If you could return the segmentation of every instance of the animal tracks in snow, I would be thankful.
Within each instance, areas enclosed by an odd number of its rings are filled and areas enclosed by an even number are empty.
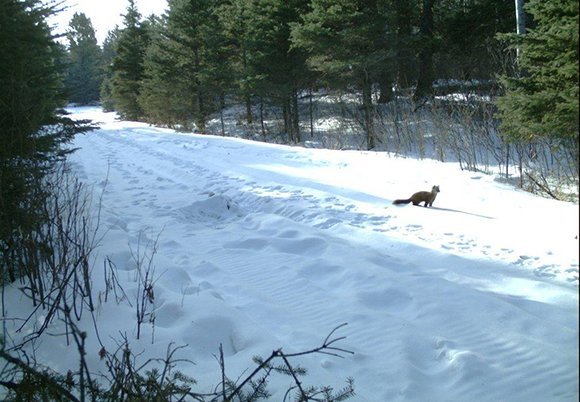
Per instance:
[[[321,255],[327,247],[326,241],[323,238],[311,237],[289,238],[277,236],[279,237],[261,238],[251,238],[239,241],[228,242],[224,244],[224,248],[241,249],[245,249],[258,251],[269,247],[276,251],[289,254],[303,255],[315,257]]]
[[[502,232],[496,239],[493,233],[495,220],[485,214],[459,209],[438,207],[428,208],[409,206],[402,208],[392,208],[387,199],[381,208],[351,202],[362,194],[338,191],[329,194],[324,186],[317,186],[308,181],[304,187],[298,187],[288,182],[279,183],[271,182],[273,176],[250,166],[246,171],[224,171],[196,163],[196,154],[213,145],[203,140],[173,140],[179,152],[171,153],[150,146],[147,142],[131,141],[123,136],[105,134],[110,144],[117,143],[117,147],[129,147],[148,156],[147,161],[154,160],[154,165],[142,165],[140,160],[134,158],[130,164],[122,163],[119,153],[107,151],[111,174],[120,175],[127,186],[121,189],[124,198],[130,198],[136,207],[146,206],[151,208],[153,217],[175,216],[178,220],[198,225],[202,223],[209,227],[222,228],[252,213],[274,214],[311,227],[318,230],[336,230],[345,225],[396,238],[471,258],[512,260],[514,265],[529,269],[541,276],[553,276],[562,271],[561,267],[546,262],[544,256],[524,245],[520,250],[504,247]],[[270,247],[291,251],[309,245],[308,241],[293,241],[294,245],[285,246],[281,240],[271,242]],[[489,238],[482,244],[479,228],[476,236],[470,236],[470,226],[489,226]],[[163,197],[164,192],[176,193],[175,189],[183,195],[181,199],[167,201]],[[154,177],[153,188],[144,186],[139,179],[143,175]],[[574,262],[570,263],[569,281],[578,283],[578,275],[574,273]],[[261,243],[248,240],[246,244],[240,243],[235,247],[259,247]],[[533,256],[523,262],[516,257],[523,254]],[[437,199],[440,204],[445,202],[445,192]],[[312,246],[313,255],[321,245]],[[288,160],[295,161],[299,157],[291,156]],[[434,226],[438,219],[442,223]],[[236,157],[228,153],[228,158]]]
[[[400,182],[441,172],[422,160],[420,173],[408,173],[418,162],[395,159],[379,153],[313,151],[206,136],[180,134],[135,124],[118,130],[111,127],[78,138],[84,156],[74,165],[87,180],[105,185],[102,210],[107,255],[114,264],[130,300],[138,294],[135,254],[140,240],[144,251],[158,238],[158,253],[154,258],[156,345],[151,345],[150,337],[137,346],[148,352],[158,346],[156,357],[162,356],[168,342],[186,346],[185,357],[195,359],[196,367],[184,369],[202,384],[217,384],[211,372],[220,343],[226,356],[229,376],[246,372],[253,356],[266,354],[282,346],[289,352],[311,349],[342,321],[350,324],[339,331],[345,346],[356,354],[337,361],[323,356],[306,356],[299,363],[309,368],[314,383],[341,387],[343,378],[351,376],[357,381],[357,400],[503,400],[548,400],[555,395],[573,396],[577,382],[577,331],[573,285],[562,284],[562,268],[577,282],[577,260],[562,267],[561,247],[547,236],[545,243],[528,244],[540,214],[528,223],[514,206],[507,214],[497,207],[488,212],[493,194],[470,188],[457,190],[443,182],[436,208],[390,206],[392,199],[407,191]],[[464,179],[458,182],[465,186],[489,186],[483,174],[479,180]],[[131,324],[134,311],[119,312]],[[528,211],[529,198],[524,199],[522,210]],[[101,324],[115,314],[101,315]],[[119,333],[117,325],[107,335]]]

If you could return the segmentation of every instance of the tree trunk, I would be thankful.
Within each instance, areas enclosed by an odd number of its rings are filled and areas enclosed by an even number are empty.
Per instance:
[[[246,108],[246,121],[248,125],[252,124],[253,120],[252,111],[251,96],[250,89],[246,87],[243,91],[244,93],[244,97]],[[242,51],[242,57],[243,71],[247,76],[248,66],[246,50],[244,48]]]
[[[265,142],[266,140],[266,130],[264,120],[264,104],[263,99],[264,98],[260,97],[260,121],[262,136],[264,140]]]
[[[416,90],[414,95],[414,99],[417,100],[432,94],[432,85],[434,77],[433,66],[433,55],[434,51],[433,46],[433,12],[434,0],[423,0],[423,4],[421,16],[420,29],[420,36],[423,44],[419,54],[419,72]]]
[[[313,92],[311,87],[309,90],[309,109],[310,129],[310,133],[312,139],[314,136],[314,130],[313,111]]]
[[[298,97],[298,91],[293,89],[292,94],[292,123],[294,134],[294,139],[295,143],[301,143],[301,136],[299,124],[300,120],[299,118]]]
[[[395,0],[396,47],[396,83],[400,89],[406,89],[412,86],[414,71],[413,63],[414,55],[411,44],[411,39],[413,35],[412,19],[411,17],[413,4],[407,0]]]
[[[195,81],[197,96],[196,103],[197,101],[197,107],[195,113],[195,122],[197,126],[197,129],[201,132],[205,131],[206,117],[203,88],[203,85],[199,78],[196,78]],[[199,54],[198,49],[194,49],[195,65],[195,70],[198,71],[200,70],[201,63]]]
[[[367,138],[367,150],[371,150],[375,148],[374,118],[372,99],[371,83],[367,74],[364,79],[363,86],[363,108],[365,129]]]
[[[291,119],[290,102],[287,96],[284,96],[283,101],[282,99],[283,107],[282,105],[283,113],[284,127],[284,131],[286,132],[288,140],[288,143],[292,143],[293,139],[292,130],[290,121]]]
[[[519,35],[525,35],[525,27],[526,23],[525,18],[524,4],[524,0],[515,0],[516,18],[516,33]],[[519,61],[520,53],[520,49],[518,46],[516,49],[517,58]]]
[[[220,95],[220,114],[221,132],[222,136],[225,136],[225,127],[224,118],[225,100],[225,96],[224,92],[221,92]]]
[[[386,104],[394,99],[393,86],[393,82],[392,75],[386,71],[381,74],[379,83],[380,89],[380,93],[378,101],[379,104]]]
[[[516,14],[516,30],[517,34],[521,35],[525,34],[525,28],[526,24],[525,23],[524,0],[515,0]]]
[[[252,107],[251,98],[249,94],[248,93],[245,95],[246,113],[246,121],[248,125],[252,124],[253,120],[252,111]]]

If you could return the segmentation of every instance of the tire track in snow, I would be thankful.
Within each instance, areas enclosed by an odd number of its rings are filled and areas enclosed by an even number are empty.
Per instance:
[[[272,213],[321,229],[332,229],[339,225],[346,225],[397,238],[425,247],[446,250],[460,256],[490,260],[511,258],[513,266],[527,269],[540,276],[549,278],[564,270],[569,273],[569,282],[578,284],[578,261],[571,261],[567,270],[550,262],[553,258],[550,254],[540,255],[540,250],[506,248],[503,244],[483,244],[458,230],[444,230],[448,223],[446,219],[454,210],[437,211],[441,216],[441,226],[425,227],[420,216],[428,212],[432,215],[435,211],[425,211],[420,208],[409,207],[410,212],[398,208],[394,210],[385,201],[385,208],[381,210],[373,209],[362,212],[352,205],[349,200],[314,188],[296,188],[281,181],[264,184],[252,176],[257,171],[239,166],[240,171],[220,171],[221,167],[203,157],[203,150],[212,146],[210,141],[183,135],[176,138],[169,136],[164,141],[174,145],[175,152],[169,153],[155,150],[149,137],[156,129],[132,129],[123,135],[106,131],[98,134],[105,136],[109,144],[117,143],[115,148],[107,150],[115,167],[131,178],[130,182],[138,183],[137,175],[123,167],[122,156],[116,154],[115,149],[133,148],[135,154],[140,153],[149,157],[133,161],[139,172],[157,176],[161,180],[157,188],[161,190],[168,185],[177,183],[184,196],[188,193],[194,197],[208,193],[227,194],[245,210]],[[234,143],[227,147],[222,144],[216,146],[225,158],[230,158],[242,146]],[[466,214],[465,218],[469,221],[466,225],[491,225],[489,218]],[[155,159],[155,166],[141,166],[145,160]],[[140,200],[136,193],[135,200],[143,203],[149,200]],[[148,201],[157,203],[158,197]],[[280,175],[273,175],[277,179],[282,179]],[[490,234],[494,231],[490,226]]]
[[[463,310],[462,298],[474,295],[449,282],[437,281],[437,274],[424,267],[397,266],[397,262],[376,249],[377,261],[372,260],[354,244],[347,244],[330,229],[340,224],[351,225],[356,230],[367,228],[368,215],[352,210],[346,200],[328,198],[323,192],[272,183],[258,185],[249,174],[219,171],[220,167],[183,159],[202,151],[203,144],[184,149],[182,140],[167,140],[176,144],[176,152],[170,154],[156,150],[147,142],[140,143],[137,130],[133,139],[125,138],[114,132],[103,131],[90,143],[92,150],[108,156],[116,180],[111,180],[112,212],[129,215],[121,217],[129,224],[128,231],[135,230],[145,222],[131,222],[131,208],[138,202],[147,206],[155,223],[167,222],[199,237],[169,246],[168,254],[179,251],[174,260],[179,267],[191,267],[188,255],[201,253],[222,271],[210,280],[216,293],[248,317],[267,326],[269,313],[286,314],[289,321],[272,330],[280,339],[298,347],[312,347],[312,333],[321,339],[336,325],[345,321],[351,323],[339,334],[348,336],[345,347],[357,350],[357,356],[347,360],[353,367],[355,378],[374,377],[377,382],[392,379],[408,384],[400,389],[385,387],[385,397],[394,400],[410,399],[421,400],[424,395],[413,394],[418,389],[439,389],[454,395],[503,397],[487,387],[487,394],[470,388],[461,389],[461,383],[472,384],[475,376],[481,377],[482,383],[518,383],[523,371],[530,375],[526,385],[509,399],[516,401],[529,398],[541,391],[535,383],[546,372],[554,372],[561,376],[553,383],[554,395],[565,395],[574,379],[574,370],[561,369],[550,357],[555,352],[522,336],[516,346],[503,331],[520,332],[520,325],[538,330],[539,321],[529,314],[523,323],[511,324],[508,317],[503,328],[494,328],[493,307],[505,303],[489,291],[484,297],[491,305],[483,319],[477,309]],[[256,219],[234,220],[224,225],[241,225],[245,237],[215,249],[216,238],[196,227],[195,217],[190,221],[175,212],[181,208],[191,206],[192,201],[207,199],[208,191],[233,195],[241,209]],[[349,255],[350,269],[364,272],[367,280],[386,284],[381,292],[370,293],[344,269],[332,269],[333,254]],[[510,367],[497,367],[498,363],[488,357],[484,359],[477,352],[487,350],[497,353],[501,361],[511,361]],[[307,262],[327,260],[328,271],[318,274],[308,269]],[[425,281],[423,288],[414,283],[408,288],[423,289],[423,294],[404,293],[404,281]],[[385,360],[380,373],[365,373],[365,361],[373,360],[372,366],[382,366],[375,360]],[[388,356],[405,354],[403,367],[389,367]],[[164,198],[164,186],[172,186],[172,194],[181,194],[183,198],[168,200]],[[139,181],[143,175],[160,178],[148,189]],[[188,271],[192,281],[201,282],[206,274]],[[436,329],[436,338],[422,334],[423,326]],[[298,256],[313,239],[318,239],[310,251]],[[439,311],[442,300],[446,306],[456,306],[454,311]],[[420,228],[398,228],[413,236]],[[341,283],[340,291],[351,290],[344,294],[334,291],[333,283]],[[372,229],[378,231],[390,218],[386,217]],[[318,370],[331,372],[320,360]],[[282,276],[273,270],[287,269],[288,275]],[[392,280],[397,280],[395,292],[389,285]],[[389,269],[399,269],[395,279]],[[355,306],[356,314],[344,315]],[[165,209],[167,203],[171,204],[173,211]],[[414,269],[421,277],[412,277]],[[366,323],[363,328],[356,326],[360,322]],[[187,251],[190,240],[195,244]],[[347,254],[343,247],[352,247]],[[419,261],[429,260],[417,255]],[[266,256],[260,252],[267,248]]]

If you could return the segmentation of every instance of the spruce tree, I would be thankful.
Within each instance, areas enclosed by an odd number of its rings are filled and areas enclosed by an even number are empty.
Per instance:
[[[234,79],[232,57],[233,39],[227,38],[220,13],[224,6],[221,1],[198,0],[170,0],[167,15],[153,24],[152,39],[145,58],[145,71],[141,95],[139,99],[148,121],[173,126],[178,125],[188,130],[193,122],[197,129],[203,131],[209,114],[224,107],[226,92],[232,90]]]
[[[144,74],[143,60],[149,42],[149,38],[147,30],[147,25],[141,22],[141,16],[136,8],[134,0],[129,0],[129,5],[124,16],[124,26],[120,31],[116,44],[116,54],[112,61],[111,96],[116,110],[124,119],[135,120],[143,119],[143,112],[139,103],[138,99],[141,88],[141,84]]]
[[[215,23],[213,16],[213,2],[208,0],[170,0],[167,14],[162,24],[157,25],[153,41],[147,53],[145,67],[145,77],[140,101],[150,121],[172,125],[178,124],[187,127],[193,120],[199,130],[203,130],[209,114],[213,109],[213,77],[209,60],[210,26]]]
[[[174,53],[174,44],[168,39],[166,19],[152,23],[151,43],[147,50],[144,60],[144,76],[139,102],[144,112],[145,120],[153,124],[164,125],[171,127],[180,127],[188,129],[193,117],[192,93],[188,93],[182,84],[184,72]]]
[[[413,1],[405,0],[391,0],[389,5],[392,24],[393,37],[391,41],[394,50],[392,55],[393,59],[395,74],[395,82],[400,89],[407,89],[411,87],[416,76],[416,63],[415,54],[416,41],[413,33],[418,23],[418,8]]]
[[[112,78],[114,73],[113,68],[113,63],[116,53],[117,43],[119,35],[119,28],[115,27],[113,30],[109,31],[102,45],[102,66],[103,78],[100,89],[100,97],[101,105],[105,111],[111,112],[115,110],[115,105],[112,94]]]
[[[461,80],[493,80],[502,67],[500,63],[502,59],[496,55],[505,54],[505,45],[496,39],[496,35],[501,32],[508,32],[513,29],[515,14],[513,2],[499,2],[495,0],[480,0],[469,2],[458,0],[447,0],[437,2],[435,9],[435,17],[436,35],[439,39],[437,60],[435,68],[438,76],[446,78],[453,78]]]
[[[251,59],[252,49],[255,47],[252,42],[253,38],[252,2],[247,0],[232,0],[221,5],[216,11],[227,41],[229,49],[228,63],[235,83],[235,94],[238,98],[242,99],[245,105],[245,119],[248,125],[253,122],[252,103],[252,98],[256,91],[258,76],[253,70]]]
[[[304,51],[297,47],[291,48],[290,26],[298,22],[301,14],[306,12],[308,3],[302,0],[265,0],[253,3],[248,14],[252,24],[248,32],[249,44],[248,63],[253,74],[254,89],[256,94],[262,99],[268,99],[273,103],[281,107],[284,118],[284,128],[290,142],[300,142],[298,103],[298,94],[301,89],[310,86],[310,76],[306,67],[306,56]]]
[[[514,45],[520,50],[518,60],[521,73],[520,77],[504,77],[507,93],[497,101],[502,121],[501,129],[508,139],[530,142],[545,140],[554,147],[567,150],[573,157],[575,169],[578,169],[579,97],[579,81],[578,77],[579,65],[579,6],[577,0],[553,0],[548,2],[540,0],[528,0],[526,8],[537,25],[525,35],[513,35],[509,37]]]
[[[64,57],[63,48],[54,42],[46,18],[54,13],[52,8],[40,1],[2,0],[0,4],[0,132],[0,273],[0,283],[7,279],[13,281],[18,275],[15,269],[16,262],[11,260],[12,251],[24,246],[31,247],[30,236],[33,231],[41,228],[48,218],[44,215],[41,207],[47,197],[44,179],[51,171],[56,161],[61,159],[66,152],[61,146],[83,129],[62,115],[59,111],[64,104],[62,79],[64,71],[62,61]]]
[[[435,51],[434,22],[433,7],[436,0],[422,0],[421,12],[419,25],[418,76],[415,91],[413,96],[416,101],[432,95],[433,83],[435,76],[433,64],[433,59]]]
[[[352,84],[361,91],[367,147],[372,150],[375,146],[374,109],[372,98],[372,85],[384,70],[383,64],[387,61],[387,53],[385,46],[386,23],[384,13],[385,2],[381,0],[372,1],[352,0],[312,0],[311,11],[304,16],[302,23],[293,25],[292,34],[293,46],[305,50],[308,54],[308,65],[325,76],[329,86],[344,88]]]
[[[0,117],[0,135],[5,137],[1,143],[2,149],[10,154],[18,148],[23,148],[23,142],[42,125],[53,118],[55,109],[63,102],[60,72],[56,64],[62,55],[61,50],[51,39],[50,30],[45,21],[46,17],[51,14],[51,10],[46,8],[38,1],[3,0],[0,4],[0,38],[0,78],[1,82],[0,99],[1,112]]]
[[[81,104],[87,104],[99,100],[100,87],[102,82],[102,54],[97,42],[92,24],[89,18],[83,13],[75,13],[72,18],[69,25],[69,30],[66,35],[68,42],[68,55],[69,63],[66,80],[66,88],[69,101]]]
[[[235,70],[233,66],[233,61],[235,52],[232,43],[232,38],[228,36],[220,14],[222,9],[230,1],[217,1],[213,4],[209,18],[209,22],[205,25],[206,37],[206,58],[207,62],[206,73],[204,78],[207,84],[208,96],[218,99],[216,106],[220,112],[222,135],[225,135],[224,117],[223,114],[226,104],[226,96],[230,94],[234,94],[236,82],[235,77]]]

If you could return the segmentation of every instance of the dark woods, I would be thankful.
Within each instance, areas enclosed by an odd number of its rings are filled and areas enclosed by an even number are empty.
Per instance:
[[[250,1],[246,0],[170,0],[165,15],[142,18],[132,1],[125,13],[123,26],[110,33],[102,48],[100,99],[105,108],[127,118],[180,129],[228,135],[243,135],[253,139],[283,143],[300,143],[329,148],[351,148],[388,151],[460,162],[462,168],[487,171],[490,166],[499,166],[505,177],[530,190],[558,198],[567,198],[570,186],[577,189],[578,153],[578,3],[571,0],[549,2],[531,0],[525,3],[527,35],[515,35],[516,11],[513,3],[494,0],[459,1],[453,0],[377,0],[373,1],[283,0]],[[239,105],[234,117],[235,127],[228,126],[227,106]],[[332,128],[318,123],[330,119],[336,122]],[[86,52],[92,54],[96,42],[92,38]]]
[[[377,102],[384,104],[409,94],[419,101],[438,92],[446,92],[445,86],[469,84],[471,90],[487,92],[498,89],[494,83],[497,73],[513,73],[514,66],[506,65],[506,45],[496,38],[497,33],[513,31],[515,16],[513,4],[497,1],[416,1],[378,0],[372,1],[282,0],[251,1],[245,0],[211,1],[169,0],[166,14],[160,17],[142,18],[133,3],[127,9],[123,26],[103,45],[117,50],[106,70],[107,89],[102,94],[121,115],[160,124],[189,127],[193,124],[203,131],[210,115],[221,110],[225,102],[232,99],[245,104],[244,122],[253,123],[252,106],[265,105],[279,107],[289,142],[301,141],[299,103],[306,93],[322,89],[360,94],[365,131],[372,131],[373,109]],[[369,133],[368,149],[373,149],[374,136]]]
[[[36,1],[1,1],[0,6],[0,124],[0,260],[2,281],[13,281],[24,274],[20,258],[15,255],[28,249],[36,253],[40,247],[32,247],[32,236],[46,226],[50,219],[44,208],[51,193],[51,181],[68,151],[62,146],[73,138],[75,134],[89,130],[87,122],[74,122],[67,118],[62,108],[66,101],[63,84],[65,52],[63,48],[56,44],[45,20],[53,12],[53,8],[43,5]],[[29,254],[26,260],[33,258]]]

